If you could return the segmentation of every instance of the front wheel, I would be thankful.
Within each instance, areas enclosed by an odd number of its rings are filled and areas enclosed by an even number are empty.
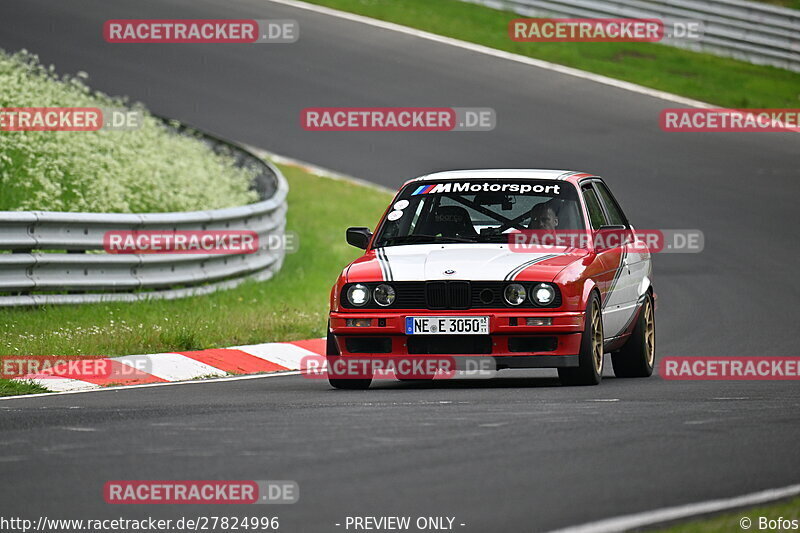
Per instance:
[[[651,294],[647,293],[634,329],[630,337],[619,351],[612,353],[612,363],[616,377],[623,378],[648,377],[652,375],[655,358],[655,323],[653,299]]]
[[[368,389],[371,384],[372,378],[367,378],[362,379],[360,378],[352,379],[345,376],[341,377],[336,377],[335,373],[335,361],[341,357],[338,347],[332,334],[329,325],[326,346],[326,354],[328,365],[328,377],[329,383],[333,388],[345,390],[363,390]]]
[[[579,367],[558,368],[558,375],[563,385],[597,385],[601,382],[604,363],[604,335],[600,300],[596,293],[593,293],[587,306],[584,330],[582,337],[579,358]]]

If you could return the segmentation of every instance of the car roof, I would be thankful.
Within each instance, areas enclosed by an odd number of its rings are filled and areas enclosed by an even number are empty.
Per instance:
[[[406,184],[419,181],[485,179],[517,181],[529,179],[544,180],[558,180],[576,183],[580,179],[595,175],[589,173],[565,170],[543,169],[471,169],[469,170],[456,170],[437,172],[409,180]]]

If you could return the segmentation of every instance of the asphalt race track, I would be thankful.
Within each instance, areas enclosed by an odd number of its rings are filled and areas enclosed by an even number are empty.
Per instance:
[[[448,168],[497,167],[569,168],[603,175],[638,228],[699,228],[705,233],[706,247],[701,254],[663,254],[655,258],[659,356],[748,355],[797,356],[798,286],[797,200],[800,192],[800,137],[796,134],[738,134],[664,133],[658,127],[658,111],[675,103],[345,20],[259,0],[235,1],[82,1],[4,0],[0,6],[0,48],[32,50],[64,72],[87,71],[94,88],[145,102],[152,110],[241,141],[392,187],[415,175]],[[736,495],[800,482],[800,389],[794,381],[690,382],[606,379],[598,388],[564,388],[546,371],[482,381],[454,381],[425,386],[384,382],[365,392],[332,391],[325,382],[294,376],[0,401],[0,516],[68,518],[277,514],[284,532],[340,531],[346,515],[456,516],[456,531],[541,531],[650,509]],[[102,501],[102,484],[112,479],[290,479],[299,482],[302,497],[296,505],[251,507],[111,506]],[[300,21],[301,40],[291,45],[112,45],[102,41],[102,21],[113,18],[286,18]],[[310,133],[300,129],[299,112],[307,106],[493,106],[499,123],[493,132],[403,133]]]

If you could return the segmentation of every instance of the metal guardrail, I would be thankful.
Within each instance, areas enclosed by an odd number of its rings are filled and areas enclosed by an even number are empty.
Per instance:
[[[766,4],[739,0],[496,0],[461,0],[498,9],[508,10],[524,16],[535,17],[551,16],[566,17],[660,18],[667,24],[677,21],[693,20],[703,22],[703,36],[698,40],[681,39],[664,39],[665,44],[734,58],[757,64],[769,65],[800,72],[800,11]]]
[[[151,298],[174,299],[233,287],[248,279],[266,280],[281,268],[285,252],[284,247],[266,247],[267,236],[284,236],[288,185],[280,170],[246,149],[207,134],[200,135],[216,151],[223,151],[234,156],[238,164],[258,170],[254,186],[263,201],[239,207],[193,212],[139,214],[106,214],[31,211],[25,212],[0,212],[0,249],[12,252],[0,253],[0,307],[28,305],[142,300]],[[258,233],[260,246],[254,254],[110,254],[103,252],[103,236],[110,230],[246,230]]]

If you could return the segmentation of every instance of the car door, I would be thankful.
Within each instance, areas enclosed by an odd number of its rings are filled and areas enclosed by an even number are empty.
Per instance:
[[[617,243],[609,238],[608,242],[603,241],[595,250],[598,255],[603,266],[603,272],[595,281],[599,286],[601,293],[602,310],[604,333],[606,340],[622,333],[635,309],[635,302],[631,302],[631,286],[630,270],[626,262],[627,248],[622,242]],[[618,213],[609,214],[596,187],[599,180],[594,179],[581,184],[581,190],[592,228],[596,231],[604,227],[623,225],[612,223],[611,216],[615,216],[613,221],[619,223]],[[627,221],[622,222],[627,227]]]
[[[650,283],[651,269],[651,260],[650,253],[641,241],[637,241],[635,236],[624,245],[623,265],[627,270],[625,283],[620,287],[625,304],[625,309],[631,311],[627,313],[628,318],[623,327],[623,332],[635,316],[639,304]],[[634,230],[615,198],[604,182],[600,180],[593,183],[611,224],[624,225],[635,234]]]

